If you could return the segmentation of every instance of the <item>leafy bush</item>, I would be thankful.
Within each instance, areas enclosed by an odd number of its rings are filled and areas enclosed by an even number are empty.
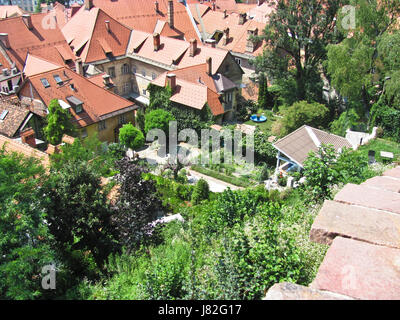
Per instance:
[[[203,200],[205,200],[209,198],[209,192],[210,194],[209,186],[206,180],[202,179],[201,179],[197,182],[192,195],[192,201],[194,204],[198,204]]]
[[[251,185],[251,181],[250,183],[248,179],[239,178],[234,176],[228,176],[224,174],[215,171],[201,166],[193,165],[191,169],[200,173],[204,174],[231,184],[236,186],[243,187],[247,187]]]
[[[49,113],[47,117],[47,124],[43,131],[46,138],[48,142],[54,145],[60,144],[64,134],[72,135],[76,131],[71,121],[71,116],[68,110],[61,107],[57,99],[52,99],[48,107]]]
[[[160,129],[167,135],[168,135],[169,129],[169,122],[171,121],[175,121],[175,119],[171,113],[165,110],[161,109],[158,109],[151,111],[145,115],[145,133],[147,134],[150,130],[155,129]]]
[[[132,149],[137,149],[143,146],[145,142],[145,139],[143,134],[140,130],[129,123],[130,124],[126,124],[120,129],[119,134],[119,139],[122,145]]]

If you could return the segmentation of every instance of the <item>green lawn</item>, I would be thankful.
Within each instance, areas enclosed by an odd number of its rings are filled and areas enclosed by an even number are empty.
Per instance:
[[[263,132],[267,134],[271,134],[271,128],[273,123],[276,119],[276,118],[271,110],[264,110],[263,112],[259,112],[262,114],[266,116],[267,117],[267,121],[263,123],[256,123],[251,120],[249,120],[245,122],[244,123],[248,125],[253,125],[257,127]]]
[[[368,151],[370,150],[374,150],[375,152],[375,157],[376,161],[381,162],[383,162],[381,157],[380,155],[380,151],[385,151],[394,153],[394,157],[393,161],[400,161],[400,144],[389,140],[378,138],[371,141],[367,144],[359,147],[358,152],[360,152],[365,155],[368,156]]]

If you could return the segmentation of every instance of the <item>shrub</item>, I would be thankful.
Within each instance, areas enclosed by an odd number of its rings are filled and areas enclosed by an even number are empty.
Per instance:
[[[200,202],[209,198],[209,192],[210,194],[209,186],[208,182],[203,179],[200,179],[196,184],[195,188],[192,195],[192,202],[195,204],[199,204]]]
[[[129,123],[130,124],[126,124],[120,129],[119,133],[119,137],[121,144],[129,148],[133,149],[137,149],[143,146],[145,141],[143,133],[138,129],[131,124]]]
[[[150,130],[154,129],[158,129],[162,130],[166,134],[168,133],[169,129],[169,122],[175,120],[174,116],[169,112],[165,110],[161,109],[156,109],[152,111],[151,111],[145,115],[145,133],[147,134]]]

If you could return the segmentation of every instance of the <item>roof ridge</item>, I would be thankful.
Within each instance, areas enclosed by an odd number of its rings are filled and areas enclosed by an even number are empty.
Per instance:
[[[92,41],[93,35],[99,14],[100,8],[95,7],[93,8],[92,8],[88,11],[92,10],[92,9],[97,11],[92,28],[89,38],[86,42],[87,47],[86,54],[83,60],[84,61],[86,61],[87,57],[89,53],[90,47],[92,43]],[[83,5],[80,10],[86,10]],[[82,51],[83,53],[83,50]]]

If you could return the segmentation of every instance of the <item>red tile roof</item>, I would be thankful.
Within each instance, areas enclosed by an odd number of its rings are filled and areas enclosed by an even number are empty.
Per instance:
[[[192,58],[189,51],[190,43],[186,41],[160,36],[160,47],[158,51],[154,50],[153,36],[154,35],[139,31],[133,31],[131,37],[127,52],[128,54],[135,55],[161,63],[172,68],[183,68],[205,63],[206,59],[211,56],[212,60],[212,74],[216,73],[227,56],[228,55],[228,51],[217,48],[208,47],[200,44],[197,45],[196,53]]]
[[[53,28],[49,28],[47,22],[48,16],[44,13],[37,14],[31,14],[33,29],[30,31],[23,21],[22,17],[18,17],[0,20],[0,33],[8,33],[9,40],[11,48],[6,50],[12,61],[14,61],[19,70],[22,70],[27,56],[28,52],[34,55],[61,65],[66,65],[65,57],[66,58],[73,60],[75,59],[74,55],[59,28],[55,24]]]
[[[154,1],[146,0],[94,0],[93,2],[95,6],[102,9],[120,22],[134,29],[150,33],[154,32],[158,20],[168,21],[167,13],[168,1],[166,0],[158,0],[159,6],[159,11],[156,13]],[[197,35],[196,30],[191,21],[184,5],[177,0],[174,0],[174,31],[178,34],[182,34],[186,40],[193,38],[200,40]]]
[[[253,52],[248,52],[246,49],[247,37],[248,39],[247,31],[257,28],[258,30],[258,35],[262,34],[266,24],[252,20],[247,20],[243,25],[239,25],[239,14],[233,13],[224,18],[224,13],[215,11],[208,11],[202,18],[206,33],[211,35],[218,31],[222,33],[226,28],[229,28],[229,42],[224,46],[222,39],[218,42],[217,47],[239,53],[248,54],[255,56],[262,54],[263,48],[263,44],[259,43]]]
[[[224,113],[224,109],[219,98],[218,90],[215,83],[214,78],[206,73],[207,68],[207,64],[202,64],[193,66],[172,71],[166,72],[161,75],[151,83],[164,87],[167,83],[167,74],[175,74],[177,87],[172,94],[171,101],[200,110],[202,110],[206,103],[208,104],[213,115],[219,115]]]
[[[83,6],[62,29],[62,32],[69,43],[79,57],[81,57],[83,62],[88,63],[100,60],[106,59],[109,52],[115,57],[120,56],[125,54],[130,37],[131,30],[107,14],[103,10],[94,7],[87,11]],[[107,30],[106,21],[109,21],[109,31]]]
[[[21,16],[26,13],[26,12],[16,5],[1,5],[0,8],[0,19],[4,19],[12,17]]]
[[[49,166],[50,162],[49,157],[46,153],[40,151],[26,144],[24,144],[13,139],[8,138],[2,135],[0,135],[0,148],[4,147],[6,151],[10,153],[15,152],[23,154],[26,157],[33,157],[40,160],[43,166],[45,167]]]
[[[84,127],[102,120],[120,111],[126,112],[134,108],[133,103],[109,91],[105,90],[88,79],[74,72],[68,68],[62,67],[61,68],[29,77],[29,81],[37,92],[43,102],[47,105],[54,99],[58,99],[68,103],[67,98],[72,97],[76,98],[83,102],[83,112],[78,114],[74,112],[73,108],[69,108],[77,126]],[[49,87],[45,88],[41,81],[44,77],[50,83]],[[58,75],[64,83],[57,85],[54,75]],[[73,84],[73,90],[71,87]]]
[[[214,10],[223,12],[225,9],[229,13],[233,12],[237,12],[238,8],[237,4],[235,0],[215,0],[213,1],[216,5]],[[200,4],[200,0],[187,0],[185,1],[189,4]],[[207,6],[212,9],[212,2],[203,1],[203,5]]]

